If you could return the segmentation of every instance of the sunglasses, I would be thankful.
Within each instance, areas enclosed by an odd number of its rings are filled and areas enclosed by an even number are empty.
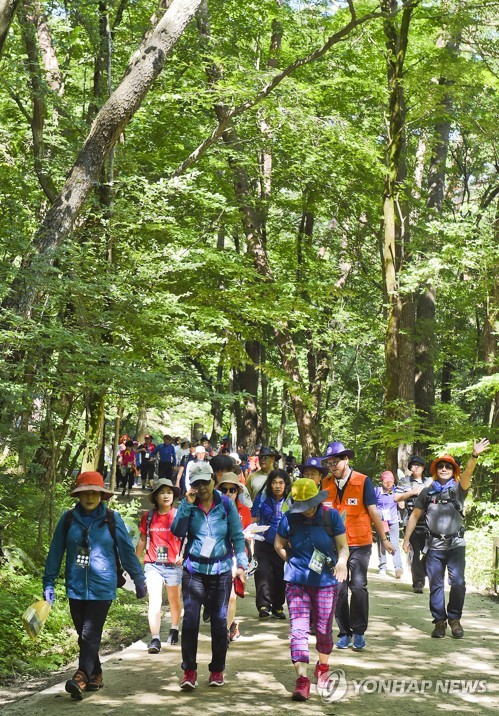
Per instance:
[[[210,484],[207,482],[209,481],[202,480],[198,480],[191,482],[191,487],[194,487],[196,490],[204,485]]]
[[[238,492],[238,488],[236,487],[231,487],[229,488],[225,487],[221,487],[219,488],[222,493],[225,494],[230,493],[228,494],[233,494]]]
[[[453,470],[454,469],[454,465],[452,463],[446,462],[439,462],[436,467],[438,468],[436,469],[442,469],[447,468],[445,469]]]

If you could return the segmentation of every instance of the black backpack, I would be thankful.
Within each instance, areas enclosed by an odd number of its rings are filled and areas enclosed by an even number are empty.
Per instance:
[[[106,515],[101,525],[101,526],[106,522],[114,543],[114,551],[117,573],[117,587],[122,587],[126,584],[126,580],[124,573],[119,557],[116,540],[116,535],[115,512],[107,507],[106,509]],[[70,528],[73,517],[74,509],[71,509],[66,512],[64,516],[63,532],[65,543]]]

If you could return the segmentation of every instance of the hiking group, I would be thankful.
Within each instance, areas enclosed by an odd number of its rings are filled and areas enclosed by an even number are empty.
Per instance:
[[[65,687],[74,699],[82,699],[85,691],[97,691],[103,684],[99,651],[104,624],[124,568],[135,584],[137,598],[149,597],[150,655],[161,651],[161,611],[165,586],[172,624],[165,644],[173,647],[180,642],[183,675],[179,687],[186,692],[198,687],[197,649],[201,619],[210,622],[211,646],[208,686],[223,686],[228,645],[241,634],[236,617],[238,595],[243,596],[248,574],[255,573],[257,619],[286,619],[284,604],[288,605],[291,659],[297,675],[292,700],[307,701],[312,683],[306,671],[310,660],[309,635],[315,635],[317,656],[314,672],[318,693],[328,685],[334,618],[338,627],[335,648],[362,652],[366,647],[369,607],[367,577],[375,527],[380,574],[387,574],[387,553],[392,556],[396,580],[404,573],[399,547],[399,524],[405,526],[403,549],[408,553],[414,593],[422,593],[428,577],[430,609],[434,624],[431,637],[444,638],[448,622],[453,638],[464,637],[461,621],[465,595],[465,552],[463,509],[477,458],[489,445],[488,440],[474,441],[472,454],[463,471],[451,455],[441,455],[430,463],[430,478],[424,475],[426,463],[419,455],[409,458],[409,474],[398,479],[389,471],[382,472],[380,485],[375,487],[370,478],[352,468],[355,453],[337,441],[329,443],[324,456],[310,457],[299,466],[286,459],[286,470],[275,466],[282,457],[272,447],[261,447],[256,460],[240,453],[231,453],[227,438],[216,452],[207,444],[184,446],[180,461],[171,437],[165,435],[163,452],[155,448],[149,435],[137,449],[126,435],[120,455],[128,450],[129,458],[119,464],[136,468],[135,454],[141,454],[146,463],[141,482],[153,507],[140,518],[140,537],[135,550],[120,514],[102,504],[113,496],[99,472],[80,473],[71,493],[79,502],[59,520],[52,539],[43,577],[44,597],[51,604],[55,599],[55,583],[65,554],[66,591],[80,649],[78,669]],[[451,589],[446,606],[444,588],[446,571]],[[155,474],[155,455],[159,456],[158,475]],[[124,492],[134,485],[127,480]]]

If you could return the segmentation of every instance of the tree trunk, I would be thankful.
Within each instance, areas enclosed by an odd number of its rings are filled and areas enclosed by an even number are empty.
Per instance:
[[[96,471],[98,467],[103,438],[105,414],[105,397],[100,395],[92,394],[85,397],[85,422],[86,426],[85,437],[85,443],[86,443],[82,460],[81,472],[90,471]]]
[[[388,304],[388,316],[385,343],[387,420],[394,421],[407,418],[411,414],[414,397],[414,364],[413,343],[414,309],[412,297],[401,294],[399,284],[404,261],[409,252],[409,212],[407,192],[405,185],[407,174],[405,124],[405,101],[403,83],[403,73],[409,33],[409,27],[413,5],[408,5],[403,10],[399,28],[394,17],[385,19],[384,26],[388,56],[388,83],[389,91],[388,140],[386,150],[387,171],[383,207],[384,224],[383,257],[383,272],[386,304]],[[386,453],[386,467],[396,474],[400,456],[403,460],[408,446],[388,446]],[[382,7],[385,12],[392,13],[398,9],[398,0],[383,0]]]
[[[116,410],[116,414],[114,426],[113,447],[111,470],[109,485],[109,489],[113,492],[116,488],[116,478],[118,454],[119,442],[123,409],[121,403],[118,403]]]
[[[147,409],[142,403],[138,408],[138,415],[136,431],[136,439],[139,443],[143,443],[145,434],[147,434]]]
[[[32,252],[23,260],[21,268],[26,280],[20,281],[18,276],[12,281],[10,295],[4,302],[4,306],[29,316],[38,291],[40,279],[38,275],[43,267],[52,263],[55,251],[72,231],[75,220],[81,211],[88,194],[98,180],[103,163],[124,129],[140,106],[151,86],[163,69],[167,56],[199,8],[202,0],[174,0],[150,35],[133,56],[121,82],[98,113],[77,159],[59,196],[47,213],[43,222],[34,239]]]
[[[260,354],[261,347],[259,341],[247,341],[245,344],[245,349],[249,359],[242,370],[238,372],[238,389],[245,394],[244,403],[240,428],[238,435],[238,441],[246,446],[246,450],[254,450],[257,443],[258,433],[258,394]]]
[[[276,447],[277,450],[281,455],[283,450],[284,445],[286,422],[287,418],[288,398],[288,394],[287,389],[285,384],[283,384],[282,389],[281,401],[280,420],[277,438]]]
[[[3,47],[10,28],[11,22],[16,10],[19,0],[0,0],[0,58],[3,51]]]

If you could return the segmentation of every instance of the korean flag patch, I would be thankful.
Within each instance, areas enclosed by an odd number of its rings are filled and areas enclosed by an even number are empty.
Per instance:
[[[358,502],[357,498],[348,498],[347,503],[349,505],[357,505],[358,503]]]

